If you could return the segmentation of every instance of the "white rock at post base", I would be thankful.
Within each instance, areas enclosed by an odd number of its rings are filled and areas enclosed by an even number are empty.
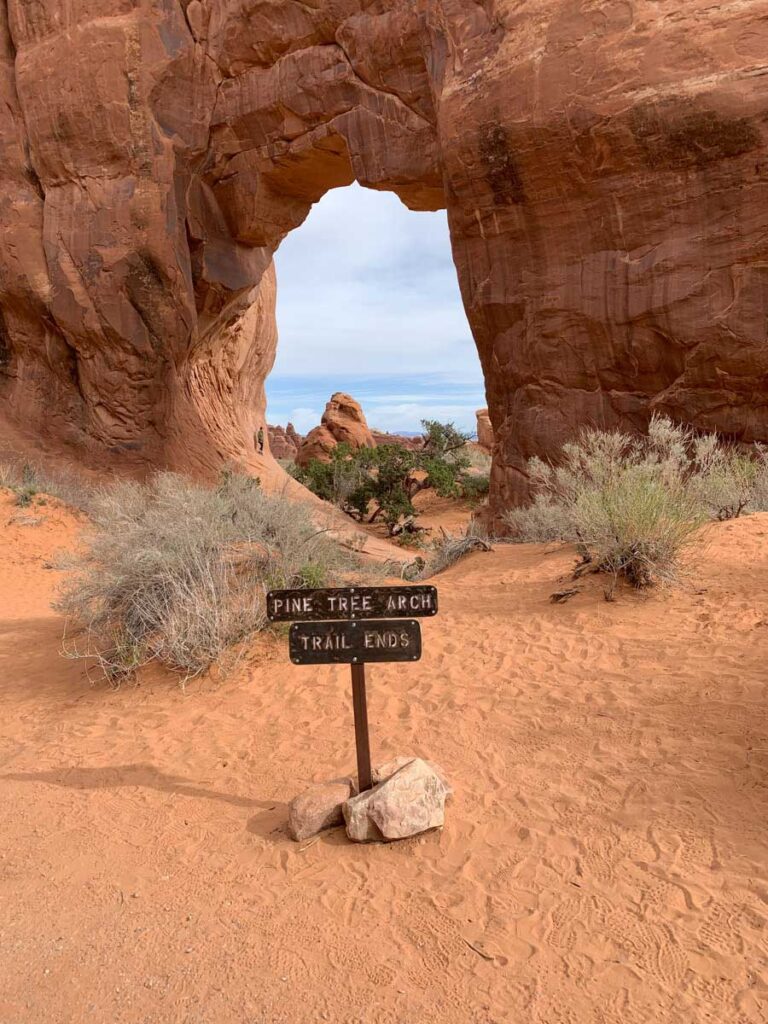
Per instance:
[[[440,769],[419,758],[397,760],[377,770],[374,777],[383,778],[373,789],[347,801],[343,809],[349,839],[359,842],[403,839],[443,825],[445,801],[451,792]],[[387,770],[401,761],[405,763],[387,777]]]
[[[413,755],[407,756],[399,755],[384,764],[372,769],[372,780],[374,785],[386,781],[403,768],[418,759],[428,766],[441,780],[446,789],[447,796],[453,795],[453,791],[442,769],[434,763],[423,758],[419,759]]]
[[[398,771],[415,760],[415,756],[407,756],[399,755],[384,764],[372,769],[372,782],[376,785],[389,779]]]
[[[384,837],[378,828],[371,820],[369,816],[369,802],[373,789],[350,799],[343,805],[343,815],[346,825],[347,836],[354,842],[363,842],[382,841]]]

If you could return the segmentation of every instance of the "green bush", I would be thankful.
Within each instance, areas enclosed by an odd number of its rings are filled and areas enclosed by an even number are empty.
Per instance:
[[[480,500],[488,496],[490,488],[490,478],[489,474],[473,474],[465,473],[460,479],[461,492],[464,497],[471,500]]]
[[[319,497],[336,505],[356,520],[372,522],[381,519],[392,534],[403,520],[417,516],[413,500],[420,491],[430,488],[442,496],[455,496],[461,494],[470,460],[466,453],[468,436],[460,433],[452,424],[441,424],[435,421],[423,421],[424,433],[420,447],[414,450],[395,445],[382,445],[375,448],[352,449],[349,445],[338,445],[331,453],[329,463],[313,459],[305,469],[296,469],[294,476]]]
[[[189,677],[199,673],[266,625],[265,596],[270,589],[321,586],[341,578],[359,563],[313,523],[308,509],[295,502],[264,494],[253,479],[227,472],[217,489],[208,489],[176,475],[163,472],[145,484],[122,481],[96,494],[91,509],[93,527],[56,604],[68,616],[70,640],[64,652],[73,657],[94,658],[110,679],[116,680],[155,658]]]

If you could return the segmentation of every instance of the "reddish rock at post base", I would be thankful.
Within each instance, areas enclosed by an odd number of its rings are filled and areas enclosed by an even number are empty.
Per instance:
[[[525,459],[549,455],[582,424],[642,429],[653,410],[745,440],[768,439],[768,162],[764,158],[768,128],[768,25],[760,2],[724,6],[690,0],[670,14],[657,0],[408,0],[244,5],[240,0],[135,0],[0,0],[0,177],[0,395],[5,411],[31,431],[90,449],[208,474],[232,459],[258,466],[252,437],[265,416],[264,383],[275,354],[273,251],[329,188],[352,183],[396,192],[412,210],[448,208],[454,259],[485,377],[495,447],[490,502],[495,510],[526,496]]]

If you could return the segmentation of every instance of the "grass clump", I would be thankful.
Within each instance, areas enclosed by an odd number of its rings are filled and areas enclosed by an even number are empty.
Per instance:
[[[63,470],[52,471],[13,454],[0,458],[0,486],[11,490],[15,496],[15,503],[18,507],[27,508],[36,503],[44,503],[44,496],[54,497],[73,508],[87,512],[90,506],[92,489],[86,481],[76,473]]]
[[[192,678],[266,626],[265,596],[269,589],[315,587],[333,583],[356,566],[358,561],[313,524],[309,511],[299,504],[263,493],[254,479],[229,473],[223,475],[219,486],[212,490],[174,474],[160,473],[145,484],[121,481],[95,495],[90,512],[93,525],[85,546],[59,596],[57,607],[77,629],[65,652],[72,657],[94,658],[109,678],[115,682],[154,659]]]

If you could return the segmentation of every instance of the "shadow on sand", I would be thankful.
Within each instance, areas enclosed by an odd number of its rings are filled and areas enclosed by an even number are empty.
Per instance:
[[[198,798],[214,800],[245,808],[261,808],[268,811],[275,811],[286,806],[275,801],[264,801],[247,798],[214,790],[194,784],[182,777],[165,773],[150,764],[131,764],[95,768],[79,767],[37,772],[8,773],[0,776],[0,781],[34,782],[81,790],[105,790],[126,787],[141,787]]]

